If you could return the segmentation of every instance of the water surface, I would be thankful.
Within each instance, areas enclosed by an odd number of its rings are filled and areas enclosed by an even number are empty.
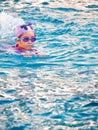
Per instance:
[[[34,0],[21,0],[7,1],[1,0],[0,3],[0,16],[4,10],[5,17],[0,21],[0,35],[1,39],[0,40],[1,46],[6,45],[11,45],[15,44],[14,37],[15,39],[14,29],[17,24],[25,22],[33,21],[33,25],[37,38],[36,47],[43,50],[48,56],[43,58],[36,57],[28,58],[15,54],[9,49],[5,52],[0,52],[0,130],[98,130],[98,14],[98,1],[96,0],[89,1],[79,0],[74,1],[70,0],[69,1],[65,0],[42,0],[38,1]]]

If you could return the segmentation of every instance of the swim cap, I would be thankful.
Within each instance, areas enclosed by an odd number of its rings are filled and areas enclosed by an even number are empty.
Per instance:
[[[21,25],[16,27],[16,36],[17,38],[26,32],[31,31],[33,31],[32,24],[31,22],[28,24]]]

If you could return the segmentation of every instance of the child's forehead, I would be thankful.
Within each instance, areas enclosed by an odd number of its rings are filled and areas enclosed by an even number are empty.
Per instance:
[[[27,31],[29,32],[25,32],[22,36],[22,37],[25,36],[34,36],[35,35],[33,31]]]

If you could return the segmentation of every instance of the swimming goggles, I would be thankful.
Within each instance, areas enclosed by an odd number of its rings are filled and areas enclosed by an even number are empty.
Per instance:
[[[30,38],[26,36],[27,37],[19,38],[18,39],[23,41],[24,42],[28,42],[30,39],[31,41],[32,42],[36,41],[36,37],[33,36]]]

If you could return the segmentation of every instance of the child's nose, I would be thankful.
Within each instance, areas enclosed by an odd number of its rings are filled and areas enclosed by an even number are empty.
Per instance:
[[[28,43],[30,43],[31,45],[32,41],[30,39]]]

